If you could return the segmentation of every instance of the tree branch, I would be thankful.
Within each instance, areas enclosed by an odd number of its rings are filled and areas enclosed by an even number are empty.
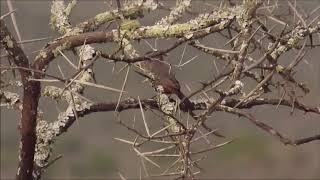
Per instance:
[[[32,76],[31,71],[27,71],[19,68],[23,85],[23,98],[22,102],[23,106],[21,114],[22,114],[21,121],[21,127],[20,131],[21,135],[21,143],[20,158],[19,166],[17,172],[17,179],[32,179],[33,165],[34,156],[35,152],[36,136],[36,125],[38,102],[40,94],[40,83],[28,81],[28,78]],[[27,57],[21,48],[11,34],[7,28],[3,20],[0,20],[1,24],[1,28],[0,37],[2,43],[8,53],[13,59],[15,64],[25,68],[29,68],[29,61]]]

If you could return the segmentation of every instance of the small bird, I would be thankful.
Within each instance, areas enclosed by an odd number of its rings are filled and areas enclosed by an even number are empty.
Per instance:
[[[194,110],[194,108],[193,103],[180,91],[181,87],[179,81],[176,79],[175,74],[170,64],[164,61],[162,56],[160,56],[156,58],[151,58],[141,63],[141,68],[144,72],[143,73],[138,71],[135,71],[139,74],[151,80],[153,87],[157,88],[160,84],[163,88],[163,93],[168,94],[168,95],[173,94],[177,95],[186,109],[190,111]]]
[[[171,66],[172,65],[168,63],[163,60],[163,56],[162,55],[155,58],[151,58],[140,63],[140,69],[144,72],[135,71],[135,72],[144,77],[150,80],[153,86],[153,87],[157,88],[160,84],[163,88],[163,92],[168,95],[172,94],[176,94],[179,98],[187,111],[194,116],[193,110],[195,109],[193,103],[182,93],[180,89],[181,87],[179,81],[176,79],[175,74]],[[204,128],[210,132],[212,132],[212,129],[210,128],[203,122],[202,125]],[[213,132],[213,134],[219,137],[224,137],[224,136],[217,132]]]

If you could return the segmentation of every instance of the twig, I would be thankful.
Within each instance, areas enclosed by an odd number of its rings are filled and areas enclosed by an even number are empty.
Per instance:
[[[122,97],[126,84],[128,77],[128,76],[130,69],[130,65],[129,67],[128,65],[127,70],[123,83],[120,94],[119,95],[117,105],[115,109],[115,113],[116,112]]]
[[[149,137],[150,137],[150,134],[148,125],[145,118],[144,111],[142,107],[141,102],[139,97],[138,95],[138,100],[140,108],[141,114],[142,114],[142,118],[144,123],[145,129]]]
[[[224,146],[234,141],[232,140],[225,142],[215,146],[201,150],[200,150],[196,152],[193,152],[189,153],[193,155],[202,153],[206,152],[211,151]]]

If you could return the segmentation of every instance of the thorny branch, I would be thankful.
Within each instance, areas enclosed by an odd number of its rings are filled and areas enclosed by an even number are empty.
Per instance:
[[[36,136],[36,121],[38,110],[38,102],[40,95],[40,83],[28,81],[28,78],[32,77],[32,72],[21,69],[19,70],[23,87],[23,94],[21,116],[21,120],[20,122],[21,126],[20,133],[21,135],[19,161],[20,160],[17,172],[17,179],[32,179],[33,166],[33,162],[35,152]],[[3,20],[1,18],[0,23],[1,23],[0,36],[1,43],[10,56],[13,60],[15,65],[26,68],[30,67],[29,62],[27,57],[24,52],[7,28]]]
[[[143,167],[147,171],[146,162],[160,168],[152,157],[171,157],[174,161],[159,176],[173,176],[184,179],[193,178],[202,171],[198,160],[193,160],[202,154],[224,146],[232,141],[213,145],[210,134],[215,134],[217,130],[205,129],[209,131],[204,133],[201,128],[211,115],[218,111],[233,114],[247,119],[260,129],[279,139],[285,145],[300,145],[320,139],[320,134],[293,140],[265,123],[256,119],[253,114],[247,113],[241,109],[250,109],[257,106],[284,106],[309,113],[320,115],[320,104],[308,105],[302,103],[299,89],[305,95],[310,91],[305,84],[296,79],[297,68],[304,59],[308,48],[316,47],[313,43],[313,37],[320,32],[319,16],[311,16],[318,10],[316,9],[304,18],[289,1],[288,5],[297,17],[297,22],[286,21],[273,14],[268,8],[282,8],[272,1],[254,0],[250,1],[246,0],[238,4],[222,4],[211,11],[200,14],[189,20],[180,21],[186,13],[192,12],[192,5],[197,2],[189,0],[177,0],[175,8],[167,8],[159,0],[138,0],[130,3],[122,4],[118,1],[117,9],[105,11],[76,25],[70,23],[71,12],[78,2],[73,0],[68,4],[60,0],[53,0],[51,8],[51,26],[62,35],[43,47],[33,62],[29,60],[7,28],[3,20],[7,15],[1,16],[1,44],[7,54],[9,65],[1,65],[1,75],[8,75],[9,70],[19,70],[23,89],[22,101],[19,95],[4,88],[16,85],[12,80],[1,79],[0,104],[22,112],[20,160],[16,179],[41,179],[44,170],[59,158],[51,160],[55,140],[72,126],[74,122],[87,115],[98,112],[120,112],[134,108],[140,111],[146,133],[119,120],[120,124],[137,136],[131,140],[119,138],[114,139],[130,145],[141,159]],[[164,93],[164,86],[156,87],[156,96],[148,99],[130,97],[130,92],[125,91],[129,77],[129,68],[139,68],[141,64],[162,56],[168,56],[182,45],[191,48],[196,48],[199,52],[212,56],[212,61],[220,61],[221,68],[213,79],[206,82],[202,81],[202,87],[194,90],[181,101],[192,98],[193,112],[182,103]],[[94,69],[95,63],[101,59],[120,64],[125,64],[128,68],[121,90],[96,83]],[[49,122],[43,119],[39,110],[38,103],[40,97],[46,97],[56,100],[62,100],[68,103],[68,107],[60,113],[55,121]],[[87,85],[112,91],[120,94],[117,102],[95,102],[87,98],[85,91]],[[151,52],[137,52],[132,42],[146,39],[174,39],[175,43],[165,48],[152,48]],[[65,77],[61,70],[61,76],[46,73],[50,63],[61,55],[75,69],[71,77]],[[152,25],[142,26],[138,21],[148,12],[159,9],[170,9],[170,13]],[[202,40],[219,33],[226,41],[224,46],[214,47]],[[150,128],[149,120],[144,113],[148,110],[158,116],[164,126]],[[113,53],[108,53],[94,46],[102,43],[117,42],[118,50]],[[299,50],[295,58],[286,66],[281,57],[295,49]],[[144,145],[152,143],[163,145],[160,149],[144,152]],[[194,151],[190,150],[194,143],[203,140],[208,147]],[[78,61],[77,65],[70,61],[64,53],[73,50]],[[99,28],[106,24],[116,22],[117,29],[103,31]],[[53,86],[43,86],[44,82],[63,83],[64,89]],[[246,83],[253,79],[255,84],[252,88]],[[283,95],[279,98],[275,95],[278,90]],[[274,30],[276,26],[281,26],[280,31]],[[190,64],[185,63],[180,69]],[[9,63],[11,58],[15,64]],[[126,96],[127,100],[120,100]],[[41,93],[41,84],[44,88]],[[187,117],[180,115],[186,113]]]

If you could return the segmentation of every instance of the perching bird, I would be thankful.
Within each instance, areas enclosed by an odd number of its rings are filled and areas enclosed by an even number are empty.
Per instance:
[[[181,87],[178,81],[175,76],[174,70],[172,69],[171,65],[163,60],[162,56],[160,56],[156,58],[151,58],[147,60],[140,63],[141,68],[143,72],[135,71],[139,74],[151,80],[153,87],[157,88],[160,84],[163,88],[163,93],[170,95],[171,94],[176,94],[184,105],[186,109],[191,111],[194,109],[193,104],[181,91],[180,89]]]
[[[176,79],[174,71],[169,63],[168,63],[164,61],[162,56],[160,56],[156,58],[151,58],[140,63],[140,69],[144,72],[134,71],[136,72],[142,76],[147,78],[152,81],[151,82],[154,88],[157,88],[160,84],[163,88],[163,92],[166,94],[176,94],[179,98],[189,113],[193,114],[194,106],[192,102],[181,92],[180,87],[179,81]],[[202,125],[204,128],[210,132],[212,131],[203,121]],[[217,132],[213,132],[213,134],[219,137],[224,137],[224,136]]]

